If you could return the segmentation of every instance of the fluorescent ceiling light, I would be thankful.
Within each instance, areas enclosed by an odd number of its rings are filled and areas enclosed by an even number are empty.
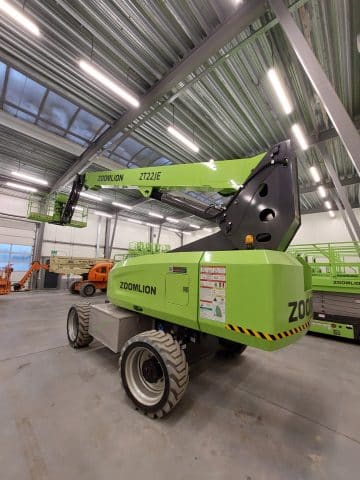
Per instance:
[[[301,127],[300,126],[299,124],[294,124],[291,128],[291,129],[299,144],[302,150],[307,150],[309,146],[306,139]]]
[[[167,230],[175,232],[180,232],[180,230],[172,228],[167,228]]]
[[[330,217],[333,218],[335,217],[335,213],[334,212],[330,210],[329,212],[328,212]]]
[[[22,11],[16,8],[7,1],[5,0],[0,0],[0,11],[2,11],[16,22],[22,26],[36,36],[40,36],[40,31],[36,24],[25,15],[22,12]]]
[[[169,126],[167,130],[173,136],[193,151],[197,153],[198,151],[199,153],[199,147],[180,132],[178,130],[171,126]]]
[[[210,228],[204,228],[202,229],[208,232],[212,232],[212,229]]]
[[[98,201],[102,201],[102,198],[100,196],[93,194],[92,194],[85,192],[81,192],[80,195],[81,196],[85,198],[86,198]]]
[[[268,72],[268,77],[273,87],[274,91],[278,98],[280,102],[285,114],[290,114],[293,109],[291,102],[287,93],[282,83],[278,74],[274,68],[271,68]]]
[[[179,223],[179,220],[176,219],[171,217],[166,217],[166,220],[171,223]]]
[[[186,235],[190,235],[193,233],[188,231],[183,231],[182,233]]]
[[[48,181],[45,180],[40,178],[17,171],[13,171],[11,172],[13,176],[27,180],[31,182],[36,183],[42,185],[48,185]]]
[[[332,207],[330,201],[325,201],[324,204],[326,208],[330,210]]]
[[[154,224],[147,222],[146,225],[152,227],[157,227],[160,225]]]
[[[109,218],[113,218],[113,215],[103,212],[99,211],[94,211],[93,213],[96,215]]]
[[[200,226],[199,226],[195,224],[189,224],[189,226],[196,229],[200,229]]]
[[[327,195],[326,190],[322,185],[318,187],[318,191],[321,198],[326,198]]]
[[[24,185],[11,182],[6,182],[6,185],[12,188],[13,188],[29,192],[37,192],[37,190],[36,188]]]
[[[75,208],[73,209],[79,211],[83,211],[84,209],[85,208],[78,206],[72,207]]]
[[[164,217],[163,215],[153,212],[148,212],[148,215],[156,218],[163,219]]]
[[[311,166],[309,169],[309,171],[315,182],[317,183],[321,181],[321,178],[319,173],[316,167],[315,166]]]
[[[131,218],[127,219],[127,221],[134,223],[140,224],[144,223],[142,221],[134,219],[129,219]]]
[[[132,210],[133,207],[128,205],[116,202],[112,202],[112,205],[117,207],[129,210]]]
[[[103,73],[91,63],[81,59],[79,63],[79,67],[109,90],[111,91],[131,105],[135,107],[139,107],[140,103],[135,97],[129,93],[122,87],[110,78]]]

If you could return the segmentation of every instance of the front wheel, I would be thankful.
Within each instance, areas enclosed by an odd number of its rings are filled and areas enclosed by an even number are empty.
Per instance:
[[[96,288],[94,284],[90,283],[83,283],[81,287],[79,292],[81,297],[90,297],[94,295],[96,291]]]
[[[129,339],[125,344],[122,350],[120,360],[120,374],[125,391],[138,409],[154,418],[160,418],[171,411],[184,395],[188,384],[188,365],[184,352],[177,341],[170,335],[162,331],[150,330],[137,335]]]
[[[69,344],[74,348],[80,348],[88,346],[92,342],[93,338],[88,332],[89,328],[90,309],[91,307],[90,303],[84,302],[76,305],[72,305],[68,313],[67,322],[67,333]]]

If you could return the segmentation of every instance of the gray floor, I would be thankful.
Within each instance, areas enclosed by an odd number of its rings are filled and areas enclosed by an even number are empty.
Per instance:
[[[175,480],[192,479],[296,480],[301,479],[352,480],[359,477],[360,451],[360,375],[359,363],[360,347],[309,335],[293,346],[275,353],[269,353],[248,349],[242,358],[230,359],[220,355],[208,356],[192,364],[190,385],[184,400],[166,419],[153,421],[136,412],[126,398],[120,384],[117,372],[117,356],[97,344],[86,350],[74,351],[68,347],[65,334],[65,320],[67,309],[74,299],[69,293],[20,293],[0,298],[0,480],[87,479]],[[95,301],[104,301],[100,295]]]

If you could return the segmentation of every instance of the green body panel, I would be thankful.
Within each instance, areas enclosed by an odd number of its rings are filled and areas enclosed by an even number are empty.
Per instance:
[[[322,334],[343,337],[341,338],[355,339],[355,335],[354,326],[350,324],[338,323],[330,321],[313,319],[310,331]]]
[[[107,293],[111,303],[132,310],[139,311],[152,317],[220,337],[266,350],[276,350],[296,341],[306,332],[310,319],[310,308],[311,286],[306,275],[306,268],[292,256],[283,252],[264,250],[238,250],[218,252],[179,252],[131,258],[120,264],[116,264],[110,273]],[[300,302],[303,307],[299,315],[297,306]],[[241,333],[240,327],[245,328],[247,333]],[[294,331],[307,324],[301,331]],[[280,332],[290,332],[282,335],[278,336]],[[309,307],[305,313],[305,304]]]
[[[176,190],[189,188],[201,191],[215,191],[226,194],[236,191],[239,187],[249,176],[251,172],[261,161],[265,154],[263,153],[254,157],[241,159],[225,160],[214,162],[207,162],[156,167],[135,168],[122,169],[111,171],[99,171],[86,173],[85,180],[85,188],[97,189],[103,186],[109,186],[126,188],[138,188],[144,196],[149,196],[153,188],[160,188],[163,190]]]

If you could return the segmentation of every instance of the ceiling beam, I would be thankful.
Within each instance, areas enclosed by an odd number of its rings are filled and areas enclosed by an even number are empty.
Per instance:
[[[353,177],[348,178],[341,180],[340,181],[341,185],[344,187],[357,184],[360,184],[360,179],[357,175]],[[300,194],[303,194],[315,192],[318,188],[318,185],[311,185],[307,186],[300,186],[299,190]],[[335,187],[332,181],[327,181],[320,184],[322,185],[326,188],[330,189],[334,189]]]
[[[171,90],[180,82],[200,66],[207,60],[214,55],[244,29],[266,12],[266,4],[265,0],[253,0],[240,5],[233,15],[228,18],[224,23],[220,24],[208,38],[195,48],[144,95],[140,100],[140,108],[129,110],[101,135],[80,157],[56,183],[53,188],[54,191],[61,189],[75,174],[84,170],[92,160],[101,150],[115,135],[123,130],[137,118],[151,108],[166,95],[171,94]]]

